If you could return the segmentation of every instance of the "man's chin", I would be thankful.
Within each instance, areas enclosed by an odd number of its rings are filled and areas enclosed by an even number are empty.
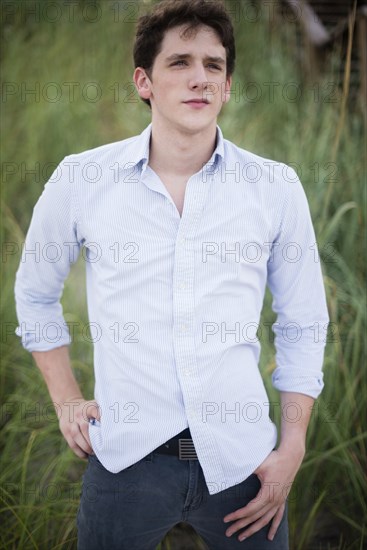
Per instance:
[[[181,120],[178,124],[179,128],[184,132],[191,135],[197,134],[208,130],[208,128],[216,126],[217,120],[212,118],[202,117],[198,116],[189,119]]]

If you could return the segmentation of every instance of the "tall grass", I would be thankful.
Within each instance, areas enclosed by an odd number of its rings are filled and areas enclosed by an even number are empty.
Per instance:
[[[150,119],[148,109],[131,95],[132,66],[131,51],[134,23],[127,21],[129,13],[121,11],[117,20],[115,2],[101,4],[101,18],[93,23],[83,17],[82,2],[70,20],[61,1],[63,17],[54,24],[42,17],[36,22],[21,9],[3,25],[4,34],[2,79],[7,85],[2,118],[2,232],[3,246],[2,279],[1,398],[3,404],[1,421],[0,516],[0,548],[72,549],[76,544],[75,521],[84,463],[73,456],[59,433],[57,421],[41,376],[13,333],[16,323],[13,295],[14,275],[20,259],[20,248],[36,201],[52,169],[65,155],[141,133]],[[332,85],[335,78],[331,72],[320,82],[304,82],[295,58],[296,46],[293,27],[288,26],[270,32],[266,17],[253,23],[243,18],[236,23],[238,60],[234,81],[238,91],[220,116],[220,124],[225,136],[243,147],[267,157],[293,164],[300,176],[308,197],[318,240],[331,320],[325,359],[325,389],[316,403],[308,432],[308,451],[289,498],[291,546],[294,550],[361,550],[366,542],[366,427],[363,422],[367,391],[364,337],[366,326],[364,239],[365,219],[363,186],[366,168],[363,158],[363,117],[359,107],[350,108],[342,119],[342,91]],[[88,322],[84,294],[84,268],[82,260],[74,266],[65,286],[63,304],[66,320],[79,322],[82,327]],[[86,396],[93,396],[92,347],[78,331],[71,349],[74,370]],[[274,344],[264,337],[262,343],[261,368],[271,400],[276,401],[278,396],[270,384],[270,375],[274,366]],[[263,313],[263,322],[274,321],[267,293]],[[94,86],[87,83],[97,83],[102,94],[98,101],[92,102]],[[74,96],[69,97],[70,82],[76,82]],[[55,91],[62,89],[60,100],[53,101]],[[36,95],[25,94],[27,88],[36,88]],[[36,175],[24,171],[36,167]],[[294,100],[294,93],[300,90],[300,97]],[[336,142],[338,124],[341,132]]]

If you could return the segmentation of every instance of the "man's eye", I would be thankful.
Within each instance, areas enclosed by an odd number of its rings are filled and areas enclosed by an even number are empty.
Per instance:
[[[217,65],[213,64],[212,64],[207,65],[211,68],[213,68],[219,70],[222,68]]]
[[[172,66],[177,65],[187,64],[186,63],[184,60],[179,60],[177,61],[173,63],[172,62]]]

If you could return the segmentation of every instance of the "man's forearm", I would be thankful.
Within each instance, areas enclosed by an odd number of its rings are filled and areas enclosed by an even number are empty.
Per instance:
[[[306,434],[312,412],[312,408],[315,400],[311,397],[304,394],[293,392],[280,392],[281,398],[281,435],[280,439],[279,450],[283,450],[304,453],[306,445]]]
[[[63,346],[49,351],[41,352],[32,352],[34,359],[44,378],[48,388],[50,396],[54,404],[59,420],[60,429],[68,444],[75,454],[81,458],[85,458],[93,452],[89,436],[88,425],[90,417],[100,420],[100,413],[97,403],[93,401],[86,401],[83,397],[81,391],[71,368],[68,346]]]
[[[60,405],[68,400],[78,398],[83,399],[81,391],[71,368],[68,346],[62,346],[49,351],[39,352],[32,352],[32,355],[47,385],[51,399],[56,404]]]

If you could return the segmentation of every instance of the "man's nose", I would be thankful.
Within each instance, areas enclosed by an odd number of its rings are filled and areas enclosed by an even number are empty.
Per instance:
[[[205,69],[205,68],[202,64],[198,64],[193,67],[192,72],[190,76],[189,85],[190,88],[193,89],[205,90],[209,83]]]

